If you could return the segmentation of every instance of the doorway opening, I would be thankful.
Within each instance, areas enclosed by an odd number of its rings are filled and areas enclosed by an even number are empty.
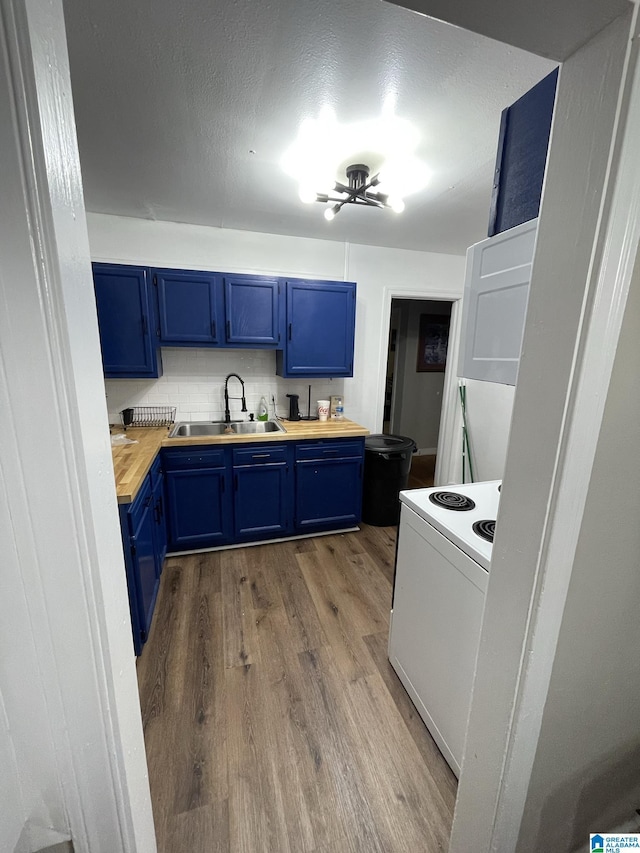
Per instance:
[[[412,460],[408,485],[409,489],[433,486],[441,415],[449,330],[453,303],[449,301],[403,298],[392,298],[389,328],[384,400],[383,433],[389,435],[402,435],[414,439],[418,449]]]

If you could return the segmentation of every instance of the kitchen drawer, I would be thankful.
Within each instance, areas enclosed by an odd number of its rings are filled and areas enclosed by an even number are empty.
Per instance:
[[[166,471],[173,470],[181,470],[195,468],[220,468],[225,466],[226,462],[224,448],[208,448],[191,447],[185,448],[167,449],[163,450],[164,467]]]
[[[270,444],[266,445],[253,445],[249,447],[237,447],[233,448],[233,466],[283,463],[287,463],[287,449],[285,445],[279,445]]]
[[[363,440],[356,441],[350,440],[328,439],[326,440],[316,441],[298,444],[296,448],[296,461],[331,459],[339,458],[362,457],[364,450]]]

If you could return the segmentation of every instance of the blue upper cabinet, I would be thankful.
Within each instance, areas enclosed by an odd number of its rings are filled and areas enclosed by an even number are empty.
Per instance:
[[[539,212],[555,98],[558,70],[557,68],[502,113],[489,222],[488,237],[500,233],[537,217]]]
[[[220,344],[223,339],[223,310],[220,277],[213,273],[178,270],[152,269],[153,282],[157,290],[157,295],[160,337],[160,343],[167,346],[184,345],[202,346]]]
[[[148,270],[142,267],[94,263],[93,274],[104,371],[106,378],[158,377],[161,373],[161,362],[157,354],[156,326]]]
[[[284,377],[341,377],[353,375],[356,286],[354,282],[300,281],[288,281],[286,299],[286,329],[284,351],[277,353],[277,373]]]
[[[280,290],[282,286],[277,279],[240,275],[224,277],[225,318],[225,340],[228,345],[275,348],[279,345],[281,336]]]

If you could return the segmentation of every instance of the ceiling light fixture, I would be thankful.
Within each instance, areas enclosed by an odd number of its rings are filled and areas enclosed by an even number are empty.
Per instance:
[[[322,203],[332,203],[332,207],[325,210],[324,215],[327,221],[332,221],[344,205],[352,203],[382,208],[387,207],[399,213],[404,209],[404,202],[400,199],[390,199],[385,193],[372,191],[380,182],[378,173],[370,178],[370,168],[364,164],[354,164],[345,168],[348,184],[336,182],[331,193],[318,193],[311,191],[305,185],[301,190],[299,195],[301,200],[306,203],[311,203],[315,201]]]
[[[332,205],[323,212],[327,221],[331,221],[345,205],[354,204],[390,209],[399,214],[405,209],[404,197],[423,189],[431,176],[428,169],[415,153],[419,140],[419,134],[409,122],[394,115],[391,109],[384,108],[381,118],[347,125],[339,124],[332,109],[324,106],[317,119],[306,119],[301,125],[297,138],[283,156],[281,164],[285,172],[298,181],[300,200],[305,203],[319,202]]]

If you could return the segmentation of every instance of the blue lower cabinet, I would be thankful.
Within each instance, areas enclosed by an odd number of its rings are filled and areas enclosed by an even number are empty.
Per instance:
[[[168,535],[170,552],[211,547],[231,542],[232,525],[227,482],[228,475],[226,467],[177,470],[167,470],[165,477],[168,506]]]
[[[359,461],[351,459],[330,460],[296,463],[296,530],[301,533],[316,530],[323,530],[353,526],[360,521],[362,488],[362,466]]]
[[[159,576],[157,568],[156,545],[157,540],[156,527],[151,479],[147,477],[135,500],[130,504],[120,506],[121,525],[128,585],[135,652],[139,654],[149,632],[159,584]]]
[[[295,527],[298,533],[351,527],[359,523],[361,516],[362,492],[362,457],[326,458],[316,459],[298,459],[295,466],[296,490],[296,504]]]
[[[164,477],[160,455],[155,460],[150,473],[152,490],[152,499],[154,522],[154,539],[156,570],[158,577],[162,574],[164,560],[167,552],[167,525],[164,489]]]
[[[169,551],[174,552],[288,536],[293,534],[345,528],[358,524],[361,516],[364,439],[356,438],[254,443],[212,447],[166,448],[162,451],[167,507]]]
[[[255,445],[234,449],[233,455],[234,501],[234,541],[240,541],[273,538],[290,534],[292,530],[293,481],[291,475],[291,448],[284,445],[269,444],[263,446]]]

